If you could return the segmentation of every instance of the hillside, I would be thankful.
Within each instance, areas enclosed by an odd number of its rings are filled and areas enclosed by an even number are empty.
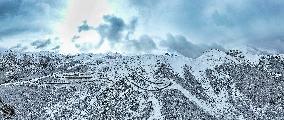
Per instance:
[[[256,119],[284,119],[284,55],[255,55],[234,50],[226,52],[215,50],[211,50],[206,52],[201,56],[195,59],[171,54],[155,55],[126,56],[118,54],[97,54],[63,55],[49,52],[31,53],[21,53],[9,51],[0,53],[0,119],[54,119],[58,118],[63,119],[124,119],[191,119],[210,120],[245,119],[249,120]]]

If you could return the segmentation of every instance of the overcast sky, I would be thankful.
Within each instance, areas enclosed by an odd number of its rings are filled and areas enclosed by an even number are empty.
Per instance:
[[[284,53],[284,1],[280,0],[180,0],[0,0],[0,50],[9,49],[25,51],[39,51],[43,50],[56,51],[63,53],[81,53],[89,52],[93,53],[118,52],[130,54],[151,53],[162,53],[166,51],[175,52],[188,57],[197,57],[205,50],[214,48],[223,50],[230,49],[245,49],[249,48],[273,51]]]

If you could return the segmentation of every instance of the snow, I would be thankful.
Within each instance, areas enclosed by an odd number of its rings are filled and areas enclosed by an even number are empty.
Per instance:
[[[154,109],[152,113],[150,114],[152,114],[150,118],[149,119],[149,120],[162,119],[163,118],[161,112],[162,107],[159,102],[157,98],[154,97],[154,93],[153,95],[151,92],[150,97],[148,100],[148,101],[152,101],[153,105],[153,109]]]
[[[208,112],[212,115],[214,115],[214,111],[210,108],[209,104],[208,104],[204,101],[197,98],[188,91],[182,87],[182,86],[178,84],[173,81],[172,81],[173,83],[174,84],[167,89],[176,89],[182,92],[189,100],[194,102],[200,107],[207,112]]]
[[[16,81],[0,84],[0,88],[6,89],[12,86],[19,86],[29,84],[41,86],[45,86],[48,84],[44,80],[46,79],[52,82],[56,82],[69,83],[62,85],[54,85],[54,89],[59,89],[65,87],[75,86],[78,90],[73,93],[71,98],[66,98],[68,101],[58,103],[42,108],[46,110],[45,114],[50,115],[49,119],[55,119],[56,113],[61,112],[62,108],[71,109],[72,105],[79,103],[87,98],[91,98],[87,103],[94,107],[98,101],[97,96],[92,96],[93,92],[97,95],[108,88],[112,87],[116,82],[122,79],[126,82],[127,85],[131,86],[131,90],[143,93],[147,92],[148,98],[147,99],[139,98],[139,109],[142,110],[146,107],[143,103],[151,101],[153,109],[150,114],[150,120],[159,119],[165,119],[165,117],[161,111],[162,107],[161,102],[153,92],[157,88],[164,88],[168,90],[178,90],[190,101],[197,105],[202,110],[209,114],[218,118],[224,115],[224,119],[233,119],[231,113],[228,111],[236,111],[235,106],[228,102],[230,96],[234,100],[238,98],[248,99],[236,87],[235,83],[231,85],[233,95],[229,96],[227,89],[221,89],[219,94],[216,94],[210,84],[210,80],[206,76],[206,70],[209,69],[214,70],[216,66],[219,66],[225,63],[230,63],[239,64],[243,62],[247,62],[254,64],[258,64],[261,57],[260,55],[247,53],[241,53],[245,58],[234,57],[229,55],[222,51],[216,50],[211,50],[206,52],[201,56],[194,59],[181,56],[153,55],[125,56],[116,53],[112,54],[81,54],[68,57],[58,54],[46,52],[32,53],[27,53],[27,55],[34,56],[31,60],[35,64],[30,67],[41,71],[41,68],[37,68],[37,64],[41,61],[39,56],[47,56],[53,59],[59,58],[61,63],[54,68],[59,68],[68,63],[78,61],[80,62],[67,66],[66,71],[58,71],[46,76],[44,75],[33,76],[32,74],[24,79]],[[206,95],[215,100],[215,102],[210,102],[207,100],[199,99],[188,90],[174,80],[176,78],[154,78],[155,72],[159,69],[158,62],[165,63],[170,65],[174,74],[184,79],[184,66],[186,65],[190,67],[190,72],[205,90]],[[139,72],[139,76],[143,76],[146,86],[136,86],[137,81],[130,79],[129,76],[134,72]],[[76,79],[72,81],[62,78],[66,74],[75,74],[73,73],[83,74],[92,78],[89,79]],[[85,119],[88,114],[88,111],[76,109],[72,118]],[[98,83],[100,88],[98,91],[85,90],[82,82],[83,81],[90,83],[83,83],[87,86],[92,83]],[[264,114],[268,107],[259,108],[250,104],[250,109],[259,115]],[[215,71],[212,74],[218,78],[231,79],[231,76]],[[73,68],[79,67],[82,65],[90,67],[84,72],[72,71]],[[2,79],[6,76],[12,75],[16,72],[12,70],[0,73]],[[21,60],[25,59],[23,53],[18,53],[10,52],[15,54],[17,59]],[[277,78],[283,77],[282,73],[276,73],[273,75]],[[245,119],[245,115],[238,115],[236,119]],[[20,73],[25,71],[25,69],[20,69],[16,71]],[[7,53],[1,53],[0,59],[3,59],[3,54],[9,54]],[[122,93],[126,93],[125,92],[121,92],[119,97],[123,98]],[[136,112],[132,112],[136,116],[140,115]],[[55,80],[56,76],[60,76],[61,77]],[[18,65],[12,66],[18,69]],[[160,81],[162,83],[155,84]],[[96,62],[101,61],[101,64]],[[139,71],[145,71],[140,73]]]

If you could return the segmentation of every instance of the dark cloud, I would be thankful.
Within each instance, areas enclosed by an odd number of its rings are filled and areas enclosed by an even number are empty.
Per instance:
[[[1,18],[6,17],[4,16],[9,16],[13,15],[18,14],[20,6],[21,6],[21,2],[23,1],[20,0],[2,0],[4,1],[0,1],[0,12]]]
[[[16,46],[9,48],[12,49],[17,49],[22,48],[22,44],[17,44]]]
[[[104,21],[104,23],[98,26],[96,29],[99,34],[101,38],[101,40],[98,44],[96,48],[100,48],[104,41],[109,41],[110,45],[113,47],[117,44],[119,44],[128,47],[129,50],[140,51],[150,51],[156,49],[157,47],[154,41],[150,36],[144,35],[140,36],[137,40],[134,36],[138,22],[138,18],[134,18],[127,23],[121,18],[111,15],[107,15],[103,17]],[[77,44],[76,48],[81,48],[82,46]],[[77,36],[75,39],[79,39]]]
[[[61,47],[58,45],[53,48],[51,49],[53,50],[57,50]]]
[[[5,28],[1,29],[0,27],[0,35],[1,35],[0,37],[8,37],[20,34],[20,33],[22,34],[36,32],[40,32],[38,31],[44,32],[44,31],[43,29],[38,26],[36,27],[30,28],[25,25],[20,25],[22,26],[18,25],[20,26],[11,26],[10,28],[4,29]],[[49,31],[45,31],[46,32],[47,32]]]
[[[74,35],[71,40],[72,42],[76,42],[80,37],[79,35]]]
[[[242,0],[230,1],[208,0],[202,0],[198,1],[194,0],[183,0],[167,1],[167,2],[160,0],[128,0],[128,4],[140,12],[139,20],[145,22],[142,27],[144,27],[145,31],[151,33],[155,32],[168,33],[177,33],[185,35],[188,37],[192,38],[193,41],[206,44],[211,44],[218,43],[228,47],[242,45],[245,46],[249,44],[253,45],[257,45],[262,42],[271,44],[264,44],[258,45],[265,48],[272,49],[276,49],[279,51],[283,51],[283,46],[278,46],[279,40],[284,33],[284,11],[284,1],[278,0],[268,0],[264,1],[256,0]],[[124,12],[129,15],[128,8],[127,7]]]
[[[23,45],[20,43],[15,46],[8,49],[10,50],[14,50],[17,51],[24,52],[29,49],[28,48],[28,47],[24,45]]]
[[[136,51],[149,52],[153,50],[157,49],[157,46],[153,39],[149,36],[145,35],[142,36],[138,39],[125,41],[128,43],[126,43],[128,47],[128,48],[132,48]]]
[[[85,31],[93,30],[96,29],[92,26],[88,25],[86,20],[82,22],[84,23],[82,25],[78,27],[78,31],[79,33]]]
[[[9,37],[11,36],[20,34],[25,33],[50,32],[51,31],[50,24],[55,21],[59,19],[61,16],[61,10],[65,7],[66,3],[66,1],[62,0],[1,0],[0,3],[0,37]]]
[[[111,43],[111,47],[112,46],[117,43],[120,42],[123,37],[123,33],[126,29],[126,25],[123,19],[117,17],[112,15],[105,15],[103,18],[103,19],[105,23],[104,23],[100,25],[96,28],[97,32],[100,34],[101,38],[101,39],[96,48],[100,48],[102,44],[103,44],[105,40],[107,40]]]
[[[46,39],[48,40],[37,40],[31,43],[31,45],[35,47],[37,49],[45,48],[47,46],[51,44],[51,39]]]
[[[108,39],[109,41],[116,42],[120,40],[121,40],[122,36],[122,32],[126,29],[126,26],[124,22],[121,18],[116,17],[116,16],[107,15],[103,17],[103,18],[105,22],[105,24],[102,24],[96,28],[100,35],[101,35],[102,39]]]
[[[164,48],[168,49],[170,51],[174,51],[179,53],[187,57],[197,57],[202,54],[205,50],[212,49],[218,49],[223,50],[225,49],[221,46],[216,44],[208,44],[210,45],[202,44],[194,44],[189,41],[185,36],[168,34],[166,38],[167,39],[160,39],[161,36],[157,38],[154,38],[146,34],[141,36],[137,38],[138,37],[133,35],[136,31],[136,28],[138,24],[138,18],[136,18],[132,20],[127,24],[125,23],[123,19],[113,16],[108,16],[107,22],[108,20],[109,24],[103,24],[98,27],[98,32],[101,32],[100,35],[107,40],[112,41],[110,42],[115,41],[114,44],[122,44],[127,48],[128,52],[142,52],[151,53],[151,51],[159,49]],[[158,40],[160,44],[155,44]],[[108,31],[106,32],[102,32],[103,31]],[[122,34],[122,33],[126,33],[127,34]],[[112,37],[115,36],[117,37]]]
[[[265,49],[267,50],[268,49],[281,53],[284,53],[284,46],[283,48],[284,42],[284,36],[272,36],[274,37],[270,37],[259,39],[258,42],[250,41],[248,44],[248,45],[253,47],[255,48],[262,49],[260,48]]]
[[[212,49],[217,49],[221,50],[225,49],[220,46],[215,44],[213,45],[197,45],[192,43],[186,39],[186,37],[179,35],[173,36],[175,35],[168,34],[166,39],[160,42],[161,46],[168,48],[169,50],[173,50],[187,57],[191,57],[194,58],[200,56],[205,50]]]
[[[138,18],[134,18],[134,19],[130,21],[129,25],[127,27],[127,34],[126,39],[130,39],[129,36],[130,38],[132,34],[133,35],[135,31],[138,24]]]

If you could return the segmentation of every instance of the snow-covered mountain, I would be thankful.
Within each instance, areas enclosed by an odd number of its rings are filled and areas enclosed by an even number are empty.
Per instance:
[[[160,55],[125,56],[118,54],[83,54],[72,56],[46,52],[34,53],[2,52],[0,56],[0,119],[4,119],[8,118],[15,119],[93,119],[104,120],[113,119],[118,120],[131,119],[148,119],[152,120],[156,119],[192,119],[209,120],[214,119],[218,120],[239,119],[245,119],[249,120],[256,119],[284,119],[284,55],[255,55],[234,50],[224,52],[217,50],[211,50],[206,52],[201,56],[195,59],[170,54]]]

